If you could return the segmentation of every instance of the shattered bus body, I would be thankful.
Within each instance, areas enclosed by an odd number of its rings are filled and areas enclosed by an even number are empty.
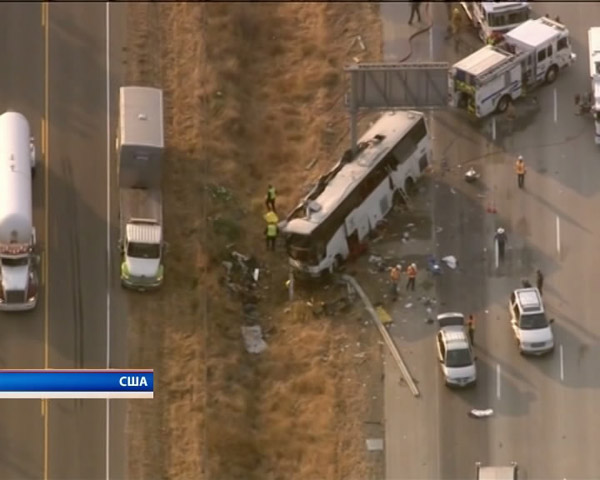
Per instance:
[[[281,227],[285,235],[290,265],[295,272],[304,276],[317,277],[326,272],[332,272],[363,245],[368,236],[389,212],[396,201],[403,198],[431,163],[431,141],[423,113],[412,111],[385,112],[361,139],[355,156],[349,149],[331,170],[322,176],[314,187],[287,218]]]

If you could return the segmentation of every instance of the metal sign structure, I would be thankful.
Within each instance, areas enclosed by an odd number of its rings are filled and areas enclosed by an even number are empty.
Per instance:
[[[357,115],[360,109],[376,110],[381,109],[436,109],[443,108],[447,105],[448,93],[448,74],[449,64],[445,62],[432,62],[412,63],[405,62],[401,63],[367,63],[351,65],[343,69],[350,74],[350,91],[346,101],[351,117],[351,135],[352,149],[356,151],[357,141]]]

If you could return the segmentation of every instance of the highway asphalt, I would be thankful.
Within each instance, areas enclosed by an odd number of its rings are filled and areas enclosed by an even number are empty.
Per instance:
[[[21,112],[28,118],[32,132],[37,141],[38,151],[41,151],[41,118],[44,106],[44,89],[43,32],[40,25],[40,6],[35,4],[0,3],[0,56],[3,60],[3,73],[0,77],[0,110],[13,109]],[[39,478],[43,470],[43,438],[44,426],[40,400],[3,400],[0,412],[0,439],[2,447],[0,457],[0,478]],[[44,368],[44,322],[45,300],[42,296],[35,311],[0,315],[0,368]],[[34,185],[34,222],[37,228],[38,243],[45,243],[46,235],[44,221],[44,190],[43,165],[39,166]]]
[[[434,245],[439,256],[454,254],[459,260],[459,270],[446,272],[437,282],[438,311],[457,310],[477,315],[476,346],[479,380],[476,388],[463,392],[447,390],[443,385],[435,356],[434,327],[417,319],[395,325],[393,332],[421,389],[421,398],[414,399],[406,387],[399,386],[396,374],[386,372],[386,427],[387,479],[439,478],[452,479],[474,478],[476,460],[488,464],[503,464],[517,460],[526,479],[600,479],[600,458],[596,452],[600,437],[600,417],[595,408],[600,402],[600,377],[596,371],[600,361],[600,327],[595,316],[600,304],[596,289],[600,280],[598,242],[600,227],[596,212],[600,209],[598,148],[594,144],[593,119],[574,115],[573,96],[589,89],[587,31],[600,16],[600,5],[592,3],[532,3],[535,14],[558,15],[571,32],[573,48],[578,55],[576,64],[561,73],[555,84],[537,89],[538,104],[519,102],[514,132],[510,134],[504,118],[473,124],[454,111],[434,112],[432,124],[437,173],[429,191],[433,207]],[[507,302],[511,290],[519,286],[521,278],[533,279],[537,267],[545,273],[544,299],[549,316],[555,319],[556,352],[544,358],[520,357],[508,321]],[[439,60],[452,63],[470,52],[465,48],[458,56],[444,39],[446,12],[442,5],[434,5],[434,32],[422,36],[411,59],[415,61]],[[493,232],[498,225],[507,228],[510,249],[505,263],[496,270],[493,252]],[[518,154],[523,154],[528,168],[525,190],[518,191],[513,166]],[[467,185],[462,179],[465,170],[472,165],[483,174],[479,186]],[[473,419],[466,415],[471,408],[494,408],[493,418]],[[402,301],[391,313],[396,318],[408,317]],[[495,203],[496,214],[486,212],[490,203]],[[405,23],[404,14],[398,12],[398,18]]]
[[[116,210],[113,198],[109,216],[107,196],[114,197],[114,164],[107,166],[108,160],[114,162],[114,136],[118,87],[121,83],[124,6],[111,6],[109,78],[107,83],[107,36],[106,5],[86,3],[17,4],[0,3],[0,45],[4,68],[0,80],[0,109],[12,108],[26,114],[37,141],[40,167],[34,183],[35,222],[44,265],[43,294],[35,312],[2,316],[0,323],[0,368],[103,368],[107,366],[107,323],[110,319],[111,367],[127,367],[125,314],[116,276],[116,233],[110,230],[112,270],[109,276],[107,264],[107,227],[114,222]],[[0,462],[0,478],[94,479],[126,477],[125,402],[110,403],[110,423],[107,429],[107,402],[98,400],[5,401],[0,412],[0,437],[3,441]],[[107,445],[111,454],[107,462]],[[113,97],[107,98],[107,88]]]

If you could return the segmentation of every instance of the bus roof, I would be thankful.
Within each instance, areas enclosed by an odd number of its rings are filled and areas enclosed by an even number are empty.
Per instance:
[[[359,152],[356,157],[342,167],[327,183],[321,192],[316,197],[306,201],[304,206],[318,206],[318,210],[305,208],[305,215],[300,218],[292,218],[284,228],[289,232],[308,235],[339,206],[346,197],[370,171],[420,119],[424,117],[423,113],[414,111],[397,111],[384,113],[369,130],[360,138],[359,143],[367,144],[366,148]],[[380,141],[376,141],[376,136],[385,137]],[[339,166],[338,162],[332,171]]]

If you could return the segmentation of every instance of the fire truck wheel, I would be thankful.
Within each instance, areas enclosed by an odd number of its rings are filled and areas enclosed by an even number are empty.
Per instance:
[[[554,82],[556,80],[558,73],[558,69],[554,64],[547,72],[545,77],[546,83],[550,84]]]
[[[510,96],[506,95],[499,100],[497,107],[497,112],[501,113],[505,112],[511,100]]]

